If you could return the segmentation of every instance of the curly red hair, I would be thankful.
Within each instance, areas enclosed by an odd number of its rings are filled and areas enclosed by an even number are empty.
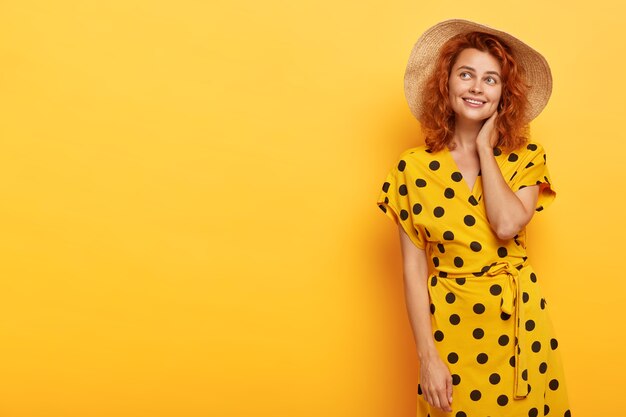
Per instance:
[[[450,106],[448,84],[451,68],[461,51],[468,48],[474,48],[480,51],[488,53],[500,62],[501,68],[503,85],[500,103],[495,125],[499,138],[496,146],[507,152],[511,151],[527,143],[528,139],[528,125],[525,121],[528,107],[527,93],[529,88],[526,84],[522,66],[518,66],[509,46],[499,38],[493,35],[481,32],[471,32],[454,36],[442,46],[432,74],[425,84],[423,92],[423,116],[421,121],[426,144],[431,150],[436,152],[451,143],[454,132],[455,114]]]

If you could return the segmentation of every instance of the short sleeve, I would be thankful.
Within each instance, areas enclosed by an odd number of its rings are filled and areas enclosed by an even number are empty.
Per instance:
[[[421,249],[425,249],[425,241],[422,234],[419,230],[414,222],[414,209],[418,214],[421,209],[421,205],[416,201],[416,196],[409,191],[417,187],[410,187],[410,181],[407,175],[407,161],[404,159],[400,159],[397,165],[388,174],[383,184],[378,197],[377,204],[384,214],[391,219],[398,225],[400,225],[417,247]]]
[[[527,156],[520,166],[512,184],[512,190],[515,192],[525,187],[535,185],[539,185],[539,194],[537,204],[535,210],[538,212],[543,210],[550,205],[557,195],[554,189],[548,168],[546,154],[543,146],[537,143],[531,143],[527,145]]]

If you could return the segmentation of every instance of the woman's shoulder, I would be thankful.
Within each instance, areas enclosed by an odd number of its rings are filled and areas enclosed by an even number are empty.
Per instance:
[[[524,160],[524,159],[533,158],[537,156],[545,155],[545,149],[542,143],[538,141],[533,139],[528,141],[517,148],[505,154],[507,157],[507,159],[511,161],[519,159]]]
[[[429,158],[432,153],[430,149],[424,144],[423,144],[408,148],[401,152],[398,158],[400,162],[403,160],[408,163],[410,161],[414,164],[419,164],[419,162],[424,161]]]

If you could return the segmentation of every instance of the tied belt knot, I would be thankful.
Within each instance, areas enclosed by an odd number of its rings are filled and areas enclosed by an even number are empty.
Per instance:
[[[469,276],[465,275],[461,276],[446,274],[439,277],[456,278],[463,278],[479,280],[484,276],[495,277],[505,273],[507,276],[507,282],[502,289],[501,297],[501,312],[512,317],[514,321],[515,342],[514,365],[515,370],[514,381],[514,394],[515,398],[525,398],[529,392],[529,385],[527,381],[528,358],[527,357],[531,349],[528,337],[527,332],[521,331],[520,326],[525,325],[524,310],[521,306],[522,292],[520,280],[520,270],[529,263],[525,260],[517,266],[508,261],[501,261],[493,263],[479,273]]]
[[[508,278],[508,285],[505,285],[502,291],[501,311],[506,314],[513,317],[515,333],[515,357],[514,397],[519,398],[525,398],[529,392],[529,385],[527,381],[528,363],[527,356],[530,351],[530,347],[527,335],[527,332],[521,331],[520,327],[525,325],[524,310],[521,306],[522,292],[520,280],[520,269],[527,265],[526,260],[519,265],[519,269],[510,262],[507,261],[495,262],[485,274],[487,276],[497,276],[501,274],[506,274]]]

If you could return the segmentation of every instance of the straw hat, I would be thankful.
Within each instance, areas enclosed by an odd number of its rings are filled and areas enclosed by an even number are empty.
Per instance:
[[[539,115],[548,102],[552,89],[552,77],[548,63],[542,55],[518,39],[507,33],[470,21],[459,19],[451,19],[438,23],[424,32],[415,44],[410,55],[404,78],[405,94],[412,113],[417,119],[421,121],[422,105],[422,90],[434,67],[438,57],[441,46],[456,34],[479,31],[494,35],[506,43],[512,50],[517,63],[525,70],[527,84],[530,86],[528,93],[529,108],[526,123],[530,121]]]

